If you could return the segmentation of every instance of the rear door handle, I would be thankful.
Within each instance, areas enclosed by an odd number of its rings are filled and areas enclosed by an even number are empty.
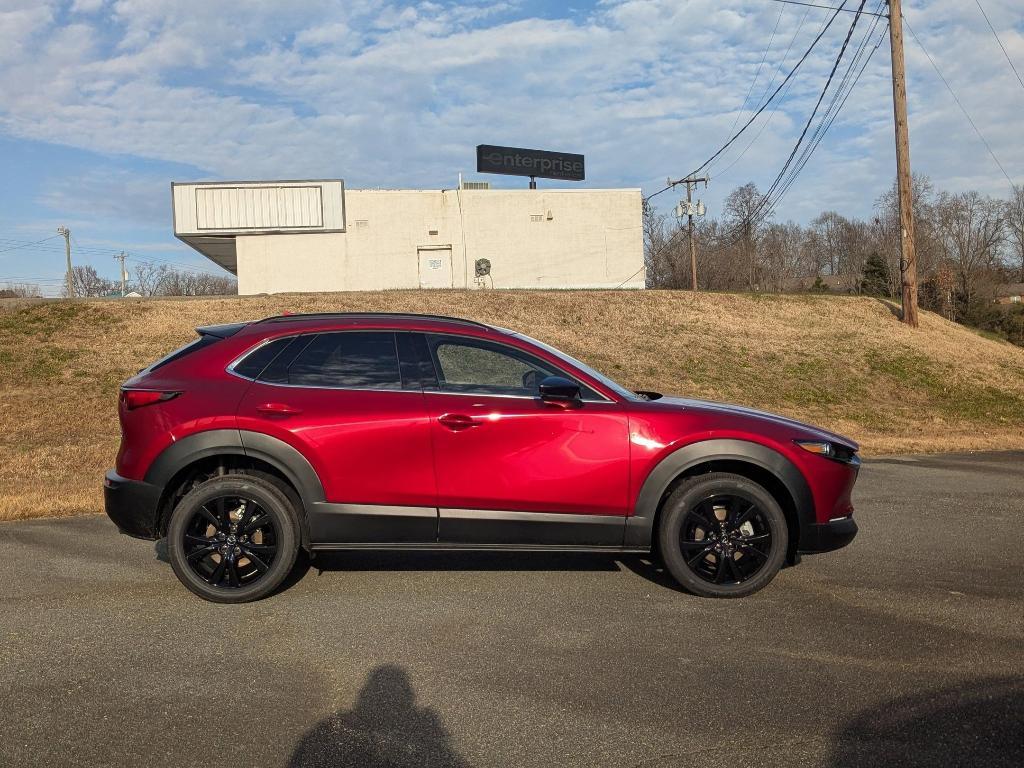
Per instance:
[[[453,431],[459,431],[479,426],[480,422],[467,415],[461,414],[444,414],[437,420],[445,427]]]
[[[287,416],[296,415],[302,413],[301,409],[296,408],[283,403],[267,403],[256,406],[256,409],[259,413],[270,416]]]

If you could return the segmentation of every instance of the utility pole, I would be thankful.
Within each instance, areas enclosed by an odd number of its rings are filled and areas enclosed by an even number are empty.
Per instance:
[[[890,35],[896,154],[897,162],[897,181],[901,235],[901,259],[900,263],[902,290],[902,321],[912,327],[918,327],[918,293],[912,193],[912,178],[910,164],[903,40],[901,0],[889,0],[890,21],[889,26]]]
[[[71,254],[70,232],[66,226],[60,226],[57,230],[58,234],[62,235],[65,239],[66,261],[66,272],[67,292],[69,298],[75,298],[75,292],[74,288],[72,267]]]
[[[686,214],[688,221],[688,230],[690,263],[691,279],[691,290],[697,291],[696,248],[694,234],[694,215],[703,215],[703,203],[699,200],[695,208],[692,201],[692,189],[695,184],[703,182],[706,188],[710,178],[706,177],[689,177],[675,181],[668,179],[668,186],[674,187],[679,184],[686,183],[687,193],[685,212],[681,203],[676,207],[677,219]]]
[[[120,262],[120,273],[121,295],[123,299],[126,294],[126,280],[125,261],[127,257],[123,250],[119,255],[112,257]],[[461,187],[461,180],[460,185]]]

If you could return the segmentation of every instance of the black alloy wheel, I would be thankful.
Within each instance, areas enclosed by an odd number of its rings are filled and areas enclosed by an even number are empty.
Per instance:
[[[681,483],[669,496],[663,508],[658,534],[659,548],[667,569],[686,590],[704,597],[740,597],[756,592],[773,579],[784,561],[789,539],[786,518],[777,500],[762,486],[744,476],[720,472],[695,476]]]
[[[256,499],[238,495],[223,495],[198,507],[185,529],[183,546],[186,561],[196,574],[211,586],[237,588],[254,583],[269,571],[277,552],[277,536],[272,517],[261,507]]]
[[[172,514],[167,533],[168,551],[173,569],[181,582],[193,592],[212,602],[237,603],[259,599],[272,593],[292,570],[298,553],[297,512],[284,491],[268,480],[246,475],[225,475],[210,479],[194,487],[179,501]]]
[[[756,501],[744,495],[713,492],[695,505],[685,515],[681,528],[679,546],[688,568],[701,579],[713,584],[740,584],[755,576],[767,563],[771,555],[772,531],[770,522]]]

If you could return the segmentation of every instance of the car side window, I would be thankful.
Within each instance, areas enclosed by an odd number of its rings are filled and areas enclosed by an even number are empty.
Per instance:
[[[540,381],[550,375],[567,376],[564,372],[541,360],[525,353],[485,341],[439,335],[428,337],[437,370],[439,388],[443,391],[536,397]],[[584,398],[599,398],[590,388],[583,387]]]
[[[352,331],[318,334],[300,351],[288,367],[285,383],[296,386],[361,389],[401,389],[401,378],[395,336],[393,332],[364,332]]]
[[[232,370],[236,373],[247,378],[257,379],[294,340],[293,336],[273,340],[257,347],[251,351],[243,358],[233,365]]]

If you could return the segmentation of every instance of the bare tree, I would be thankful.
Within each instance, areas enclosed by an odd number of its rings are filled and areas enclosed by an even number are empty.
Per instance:
[[[72,268],[72,282],[76,297],[99,297],[108,295],[115,290],[115,281],[100,277],[94,267],[90,265],[80,265]],[[62,292],[65,296],[67,291],[66,286]]]
[[[934,206],[936,194],[929,177],[915,174],[912,180],[912,205],[914,220],[918,280],[927,281],[933,277],[938,266],[944,258],[944,252],[937,229]],[[899,213],[898,192],[895,180],[891,187],[875,201],[876,216],[874,223],[877,246],[886,258],[889,271],[895,286],[893,296],[899,293],[901,252],[900,242],[902,234]]]
[[[730,242],[722,246],[723,255],[730,257],[738,255],[747,271],[747,287],[751,290],[757,290],[760,284],[760,272],[758,262],[758,244],[765,225],[761,218],[764,206],[764,197],[758,190],[755,184],[751,182],[733,190],[724,201],[723,208],[725,229],[731,234]],[[733,243],[738,249],[738,253],[732,248]]]
[[[1015,270],[1017,281],[1024,282],[1024,185],[1014,185],[1011,197],[1007,204],[1005,218],[1016,253],[1015,266],[1019,266],[1019,270]]]
[[[657,288],[683,288],[683,240],[680,235],[681,227],[667,215],[658,213],[646,200],[643,205],[643,220],[644,252],[648,287]]]
[[[152,296],[159,295],[161,285],[171,269],[167,266],[145,263],[137,263],[132,270],[132,287],[143,296]]]
[[[232,277],[224,275],[214,275],[209,273],[170,269],[164,273],[157,289],[157,295],[168,296],[204,296],[237,294],[237,281]]]
[[[800,277],[803,266],[803,247],[806,239],[805,234],[800,226],[792,222],[781,224],[772,223],[762,233],[760,245],[760,261],[764,278],[763,289],[776,292],[785,291],[795,277]]]
[[[946,257],[955,271],[959,289],[963,302],[968,305],[974,296],[976,287],[983,272],[992,273],[1000,264],[1000,248],[1006,238],[1005,215],[1005,204],[971,191],[958,194],[941,193],[937,203],[937,222]]]
[[[41,298],[42,294],[38,285],[29,283],[23,283],[7,282],[0,290],[0,298]]]

